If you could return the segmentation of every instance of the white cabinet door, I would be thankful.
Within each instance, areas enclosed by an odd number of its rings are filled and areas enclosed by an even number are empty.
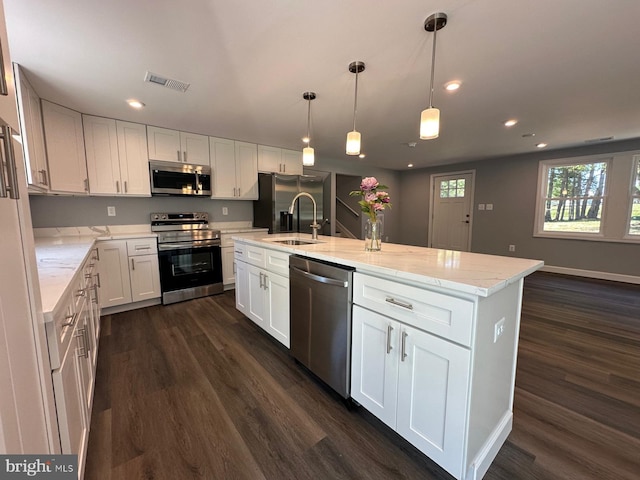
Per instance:
[[[209,140],[208,136],[184,132],[180,132],[182,156],[183,162],[191,164],[210,166]]]
[[[42,99],[42,110],[46,147],[48,159],[50,186],[53,192],[86,194],[89,190],[84,146],[82,118],[80,113]]]
[[[178,162],[182,162],[182,155],[180,139],[180,132],[174,130],[151,126],[147,126],[148,155],[150,160],[154,160]]]
[[[352,397],[391,428],[396,429],[397,394],[400,324],[389,318],[353,305],[352,339],[352,374],[351,393]]]
[[[39,191],[48,191],[48,176],[42,122],[42,115],[39,96],[31,86],[19,65],[14,63],[14,74],[18,97],[18,104],[24,156],[26,164],[27,182],[30,187],[34,187]]]
[[[157,254],[151,255],[144,255],[129,257],[131,288],[131,299],[134,302],[161,297],[158,259]]]
[[[261,145],[257,145],[258,170],[262,172],[267,172],[284,173],[282,170],[282,151],[280,148]]]
[[[258,178],[257,155],[257,148],[256,144],[241,142],[235,142],[236,174],[238,189],[238,197],[243,200],[258,200]]]
[[[461,478],[463,471],[464,436],[470,371],[470,351],[464,348],[434,336],[404,325],[401,331],[398,394],[397,432],[437,463],[457,478]]]
[[[85,446],[87,444],[88,426],[86,422],[85,402],[83,393],[81,367],[81,348],[79,344],[82,340],[76,333],[73,337],[65,358],[60,368],[52,372],[61,445],[63,454],[79,454],[78,466],[83,465]]]
[[[235,284],[235,267],[234,263],[235,257],[234,249],[233,245],[228,247],[221,247],[222,263],[222,267],[223,283],[225,286]]]
[[[16,131],[20,130],[16,105],[16,95],[14,83],[11,79],[12,66],[5,24],[4,11],[2,6],[0,6],[0,49],[3,61],[0,67],[0,74],[6,83],[6,92],[0,96],[0,117],[7,124]]]
[[[300,151],[282,149],[282,163],[284,167],[284,173],[288,175],[303,175],[302,152]]]
[[[98,246],[99,256],[100,257],[99,268],[101,284],[101,307],[104,308],[130,303],[132,302],[131,292],[131,287],[128,263],[126,240],[115,240],[111,241],[99,242]]]
[[[83,123],[87,167],[90,189],[90,193],[98,195],[103,194],[112,195],[122,193],[124,188],[121,182],[121,177],[116,128],[116,121],[108,118],[82,115]]]
[[[245,315],[248,315],[249,309],[248,310],[249,302],[249,280],[248,265],[244,262],[240,261],[236,259],[235,264],[236,273],[235,286],[235,292],[236,308]]]
[[[267,305],[268,300],[264,286],[264,274],[263,270],[250,264],[248,267],[248,281],[249,285],[248,296],[248,312],[247,316],[263,329],[267,330],[268,323],[266,320],[268,313]]]
[[[226,199],[232,199],[236,197],[237,187],[235,149],[235,141],[221,138],[210,137],[209,140],[211,166],[213,178],[212,185],[212,193],[211,198]]]
[[[150,196],[150,183],[146,129],[145,125],[135,123],[125,122],[117,120],[116,125],[120,169],[121,189],[122,194],[134,196]]]
[[[266,291],[268,300],[267,318],[268,322],[267,331],[276,339],[288,348],[290,347],[290,327],[289,278],[270,272],[264,272],[263,279],[263,287]]]

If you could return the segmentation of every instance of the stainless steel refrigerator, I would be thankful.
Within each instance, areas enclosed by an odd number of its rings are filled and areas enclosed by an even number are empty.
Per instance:
[[[294,197],[299,193],[304,191],[312,195],[316,202],[318,222],[323,225],[324,211],[323,202],[325,198],[324,191],[328,176],[314,175],[288,175],[259,173],[259,200],[254,201],[253,216],[253,227],[269,228],[269,233],[298,232],[311,233],[310,226],[313,222],[313,205],[309,198],[303,197],[297,200],[293,216],[288,217],[288,211]],[[318,233],[323,234],[323,229]]]

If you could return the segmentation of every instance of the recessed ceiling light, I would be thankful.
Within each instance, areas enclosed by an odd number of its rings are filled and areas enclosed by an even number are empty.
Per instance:
[[[359,156],[360,159],[365,158],[366,155],[364,153],[360,153]]]
[[[545,143],[540,143],[536,144],[536,147],[539,148],[543,148],[547,147],[547,144]]]
[[[459,89],[461,85],[461,82],[456,80],[455,81],[451,81],[446,83],[445,85],[445,89],[448,91],[455,91]]]
[[[504,126],[509,127],[511,127],[517,124],[519,122],[515,119],[510,119],[504,122]]]
[[[135,109],[140,109],[144,107],[146,105],[145,104],[137,100],[133,99],[126,100],[129,105],[130,106]]]
[[[408,168],[412,168],[414,165],[411,163],[407,165]]]
[[[302,138],[303,143],[309,143],[310,140],[308,136],[307,138],[306,136]]]

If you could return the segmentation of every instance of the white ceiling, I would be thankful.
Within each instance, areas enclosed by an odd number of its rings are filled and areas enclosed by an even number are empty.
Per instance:
[[[299,150],[306,130],[307,104],[302,95],[306,90],[318,93],[312,104],[312,142],[317,156],[404,170],[409,162],[419,167],[534,151],[536,142],[545,142],[553,149],[586,144],[586,140],[613,136],[617,140],[640,137],[640,27],[640,0],[385,0],[189,0],[4,0],[12,59],[25,67],[29,79],[42,97],[86,113]],[[419,113],[427,106],[433,34],[423,31],[424,18],[439,10],[450,16],[446,27],[438,32],[434,105],[441,109],[441,132],[438,140],[418,140]],[[346,133],[352,128],[355,75],[347,70],[353,60],[365,61],[366,69],[359,77],[357,129],[362,133],[364,160],[344,155]],[[142,81],[147,70],[192,84],[184,94]],[[464,83],[457,93],[446,93],[442,84],[456,78]],[[134,97],[147,104],[143,111],[133,111],[123,101]],[[521,123],[508,130],[501,122],[514,116]],[[522,138],[525,133],[536,133],[535,138]]]

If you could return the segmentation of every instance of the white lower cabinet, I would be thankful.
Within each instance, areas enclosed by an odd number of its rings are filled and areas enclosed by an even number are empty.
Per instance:
[[[459,479],[462,472],[470,363],[469,350],[356,305],[353,308],[352,383],[352,397],[433,460]]]
[[[288,253],[264,249],[236,242],[235,252],[236,270],[236,308],[289,349],[290,343],[289,287],[288,268]]]
[[[157,242],[155,238],[143,238],[139,239],[100,241],[98,247],[100,258],[100,278],[102,283],[100,304],[102,308],[112,307],[161,298],[161,292],[157,251]]]

